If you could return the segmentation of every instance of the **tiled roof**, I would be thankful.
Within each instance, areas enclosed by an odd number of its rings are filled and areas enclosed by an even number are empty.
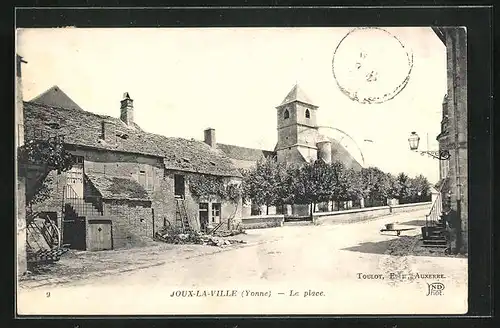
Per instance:
[[[311,100],[310,99],[300,87],[298,84],[295,84],[293,88],[290,91],[282,102],[279,106],[283,106],[283,105],[297,101],[304,103],[309,104],[314,106]]]
[[[86,173],[86,174],[94,186],[101,194],[104,199],[117,200],[137,200],[146,201],[150,200],[148,193],[137,181],[127,177],[117,177],[101,174],[92,174]]]
[[[118,118],[97,114],[77,109],[69,109],[37,104],[30,102],[24,102],[25,138],[30,140],[30,136],[42,133],[50,134],[56,131],[64,136],[65,143],[78,146],[82,146],[105,150],[133,153],[147,155],[164,158],[166,168],[174,170],[187,171],[222,176],[242,177],[240,173],[234,166],[229,158],[221,151],[210,147],[202,141],[190,140],[162,136],[142,131],[136,124],[132,129]],[[116,131],[126,133],[126,139],[112,135],[115,139],[110,143],[104,142],[101,138],[103,121],[110,122]],[[59,129],[54,128],[58,125]]]
[[[70,109],[77,109],[82,110],[82,108],[77,104],[68,96],[57,86],[52,87],[30,101],[31,102],[44,105],[62,107]]]
[[[276,152],[272,151],[265,150],[252,148],[242,147],[233,145],[223,144],[218,143],[217,148],[221,150],[229,157],[233,159],[239,160],[250,161],[257,161],[263,157],[272,157],[276,156]]]

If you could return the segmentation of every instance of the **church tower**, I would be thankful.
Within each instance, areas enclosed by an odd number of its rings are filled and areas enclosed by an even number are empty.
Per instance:
[[[310,162],[317,159],[317,151],[316,142],[318,131],[317,121],[316,119],[318,106],[314,106],[297,83],[291,90],[279,106],[276,107],[277,111],[277,122],[278,140],[276,148],[277,158],[279,162],[293,162],[300,163],[305,161]]]

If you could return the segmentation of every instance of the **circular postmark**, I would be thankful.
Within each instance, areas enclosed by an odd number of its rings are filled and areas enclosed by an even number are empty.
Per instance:
[[[352,100],[365,104],[371,104],[382,103],[392,99],[404,89],[409,81],[413,65],[413,53],[395,36],[384,29],[376,27],[366,27],[364,28],[356,28],[347,33],[338,44],[335,50],[332,61],[332,70],[334,78],[340,90]]]

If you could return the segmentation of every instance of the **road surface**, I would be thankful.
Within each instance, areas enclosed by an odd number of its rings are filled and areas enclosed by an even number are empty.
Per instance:
[[[18,290],[18,314],[127,314],[131,315],[190,314],[410,314],[466,313],[467,309],[467,259],[435,257],[389,255],[389,250],[403,248],[413,239],[404,236],[416,235],[420,232],[416,222],[423,219],[427,210],[392,215],[360,223],[313,226],[287,226],[279,228],[256,230],[247,233],[267,234],[270,242],[184,260],[112,276],[80,281],[67,285],[46,287],[32,290]],[[401,236],[379,233],[384,224],[390,222],[417,229],[403,232]],[[433,286],[433,293],[429,295],[429,286]]]

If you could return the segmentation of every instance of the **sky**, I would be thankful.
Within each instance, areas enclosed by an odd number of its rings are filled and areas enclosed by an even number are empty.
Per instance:
[[[272,150],[277,142],[276,108],[297,82],[318,108],[318,125],[334,127],[322,129],[323,133],[338,139],[359,162],[393,173],[405,172],[411,176],[422,174],[434,183],[439,179],[439,161],[409,150],[408,137],[413,130],[421,136],[420,150],[438,150],[436,137],[440,130],[442,100],[446,92],[446,48],[429,27],[384,28],[388,35],[354,33],[342,42],[343,56],[336,55],[337,69],[345,74],[335,74],[342,86],[354,84],[344,76],[361,52],[366,51],[375,63],[381,83],[372,92],[382,92],[407,75],[403,53],[413,53],[413,66],[407,85],[393,99],[377,104],[362,104],[352,100],[341,91],[332,71],[332,59],[339,43],[353,28],[326,28],[155,28],[85,29],[75,28],[25,29],[17,31],[17,51],[28,63],[23,66],[23,98],[28,101],[56,84],[81,107],[90,112],[119,117],[121,96],[127,91],[134,100],[134,121],[147,131],[167,136],[203,139],[203,130],[210,126],[215,129],[217,142]],[[399,47],[391,37],[396,37],[405,48]],[[336,129],[346,132],[346,137]]]

